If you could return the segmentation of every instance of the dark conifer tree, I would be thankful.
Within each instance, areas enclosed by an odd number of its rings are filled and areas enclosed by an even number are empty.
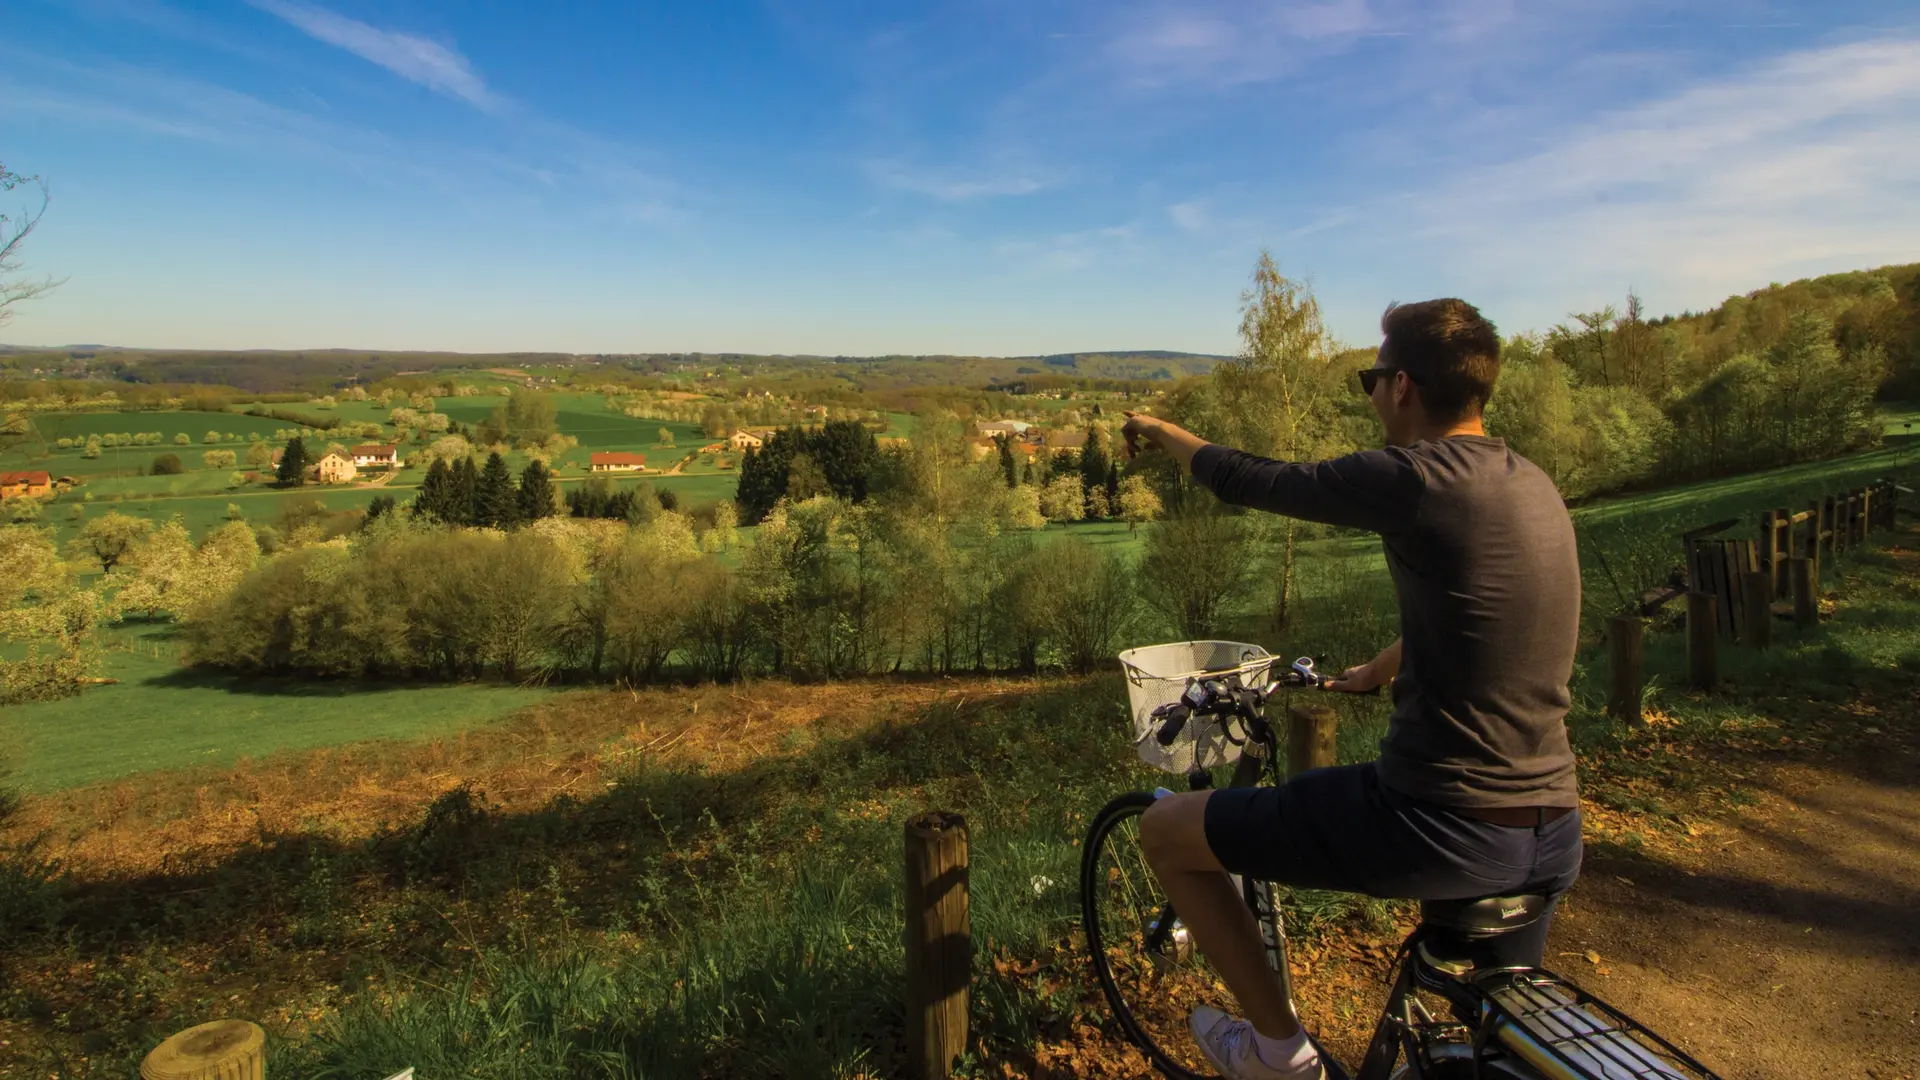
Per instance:
[[[475,503],[478,486],[478,473],[470,457],[457,461],[451,468],[451,479],[446,516],[442,519],[451,524],[473,526],[475,519]]]
[[[450,474],[444,459],[437,458],[432,461],[410,506],[410,512],[415,517],[437,517],[439,507],[450,483]]]
[[[1012,447],[1012,439],[1010,435],[1002,434],[996,437],[1001,467],[1006,484],[1010,489],[1017,487],[1019,482],[1015,459]]]
[[[368,505],[362,527],[369,525],[379,518],[393,512],[395,508],[395,498],[388,494],[381,494],[372,499]]]
[[[554,514],[551,473],[543,463],[536,459],[530,462],[520,477],[517,501],[519,519],[523,522],[531,522]]]
[[[430,465],[411,507],[413,516],[445,521],[453,483],[451,473],[444,459],[436,458]]]
[[[1088,427],[1085,444],[1080,454],[1079,467],[1084,488],[1088,496],[1088,516],[1093,517],[1093,492],[1100,491],[1104,494],[1110,463],[1103,431],[1093,424]]]
[[[518,506],[512,476],[503,458],[498,452],[491,453],[478,477],[473,506],[473,524],[479,527],[510,528],[518,522]]]
[[[831,494],[856,503],[865,500],[879,457],[878,445],[871,432],[857,421],[831,421],[814,432],[794,427],[775,431],[762,448],[747,450],[741,462],[736,498],[744,523],[757,523],[786,492],[795,459],[803,455],[813,463],[807,474],[821,477]]]
[[[293,436],[287,443],[277,470],[277,483],[283,487],[299,486],[304,483],[307,456],[302,439],[298,436]]]
[[[1085,487],[1089,490],[1105,487],[1110,461],[1103,430],[1091,424],[1087,430],[1086,442],[1081,451],[1079,465]]]

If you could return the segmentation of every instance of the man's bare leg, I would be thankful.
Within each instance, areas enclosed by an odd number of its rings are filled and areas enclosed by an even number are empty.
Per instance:
[[[1301,1030],[1276,975],[1267,963],[1263,940],[1251,912],[1207,844],[1204,829],[1204,814],[1209,791],[1164,795],[1143,814],[1140,828],[1143,851],[1159,882],[1198,947],[1234,995],[1245,1017],[1259,1034],[1271,1039],[1289,1039]]]

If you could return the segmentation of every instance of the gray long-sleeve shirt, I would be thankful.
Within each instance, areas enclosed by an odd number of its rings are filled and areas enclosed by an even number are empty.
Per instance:
[[[1308,520],[1380,532],[1400,607],[1403,658],[1393,689],[1394,709],[1377,765],[1381,782],[1406,795],[1444,806],[1475,808],[1578,805],[1574,761],[1564,723],[1578,628],[1580,577],[1571,520],[1550,478],[1495,437],[1456,436],[1314,462],[1280,462],[1210,444],[1192,458],[1192,475],[1226,502]]]

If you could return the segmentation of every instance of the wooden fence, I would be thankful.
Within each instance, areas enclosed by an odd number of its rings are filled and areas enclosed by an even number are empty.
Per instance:
[[[1864,543],[1872,532],[1894,526],[1899,515],[1920,517],[1912,508],[1900,506],[1900,497],[1913,491],[1889,480],[1816,499],[1797,512],[1783,507],[1763,512],[1758,516],[1753,540],[1722,536],[1742,523],[1735,517],[1681,533],[1685,565],[1672,582],[1643,596],[1637,615],[1613,616],[1608,625],[1610,668],[1608,711],[1618,718],[1638,721],[1643,680],[1640,640],[1645,618],[1681,595],[1687,598],[1689,682],[1698,689],[1712,689],[1717,682],[1717,646],[1722,641],[1755,648],[1768,648],[1776,618],[1789,617],[1802,626],[1817,622],[1817,599],[1823,567],[1834,557]]]
[[[1784,507],[1760,513],[1754,539],[1729,539],[1718,535],[1740,524],[1740,519],[1730,519],[1683,533],[1685,588],[1674,587],[1648,597],[1641,614],[1647,614],[1684,592],[1702,592],[1715,596],[1718,637],[1729,642],[1746,644],[1749,628],[1758,624],[1749,612],[1749,590],[1742,585],[1747,575],[1761,574],[1765,581],[1765,604],[1792,594],[1792,559],[1808,558],[1816,585],[1828,558],[1862,544],[1870,533],[1893,525],[1900,495],[1910,491],[1888,480],[1814,501],[1796,513]]]

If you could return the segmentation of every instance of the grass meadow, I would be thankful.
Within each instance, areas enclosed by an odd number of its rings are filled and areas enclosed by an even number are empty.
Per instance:
[[[181,667],[176,660],[172,626],[131,623],[107,633],[100,676],[117,680],[75,698],[7,707],[0,724],[12,786],[29,793],[47,793],[154,771],[209,767],[229,769],[237,762],[284,751],[376,740],[416,740],[479,726],[549,696],[547,689],[490,684],[385,684],[351,681],[243,679]]]

